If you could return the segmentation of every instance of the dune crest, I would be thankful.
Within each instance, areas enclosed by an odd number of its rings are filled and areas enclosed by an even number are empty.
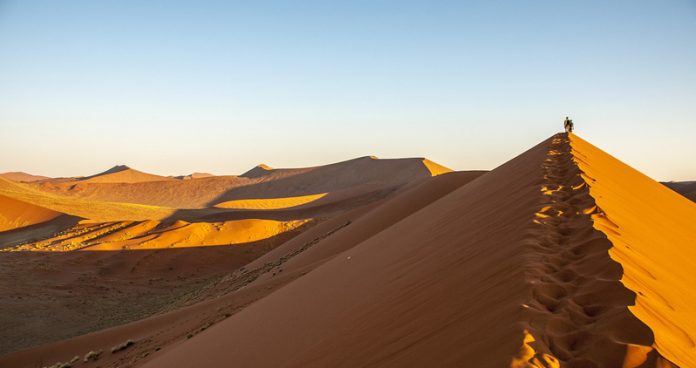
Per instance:
[[[241,177],[252,178],[256,178],[261,177],[269,173],[274,170],[273,168],[265,164],[262,163],[244,173],[240,175]]]
[[[156,181],[162,181],[177,180],[173,178],[146,173],[136,170],[124,165],[117,165],[101,173],[94,175],[78,179],[79,182],[96,183],[134,183]]]
[[[583,173],[583,178],[598,207],[592,215],[595,228],[603,232],[614,246],[609,250],[609,255],[623,267],[622,284],[637,294],[635,305],[630,307],[631,312],[650,327],[655,336],[654,346],[661,355],[681,367],[696,367],[696,294],[692,291],[696,278],[696,204],[607,154],[575,135],[570,136],[575,161]]]
[[[540,208],[534,215],[533,226],[529,231],[529,244],[527,272],[527,281],[531,290],[531,298],[523,306],[528,317],[519,355],[511,362],[511,367],[615,366],[638,367],[656,357],[646,354],[651,351],[652,332],[628,311],[628,307],[633,304],[635,296],[621,284],[621,267],[606,253],[612,246],[604,234],[592,227],[592,215],[596,206],[582,177],[582,173],[575,164],[567,136],[559,134],[552,139],[546,158],[543,162],[543,179],[540,191],[542,196]]]
[[[450,169],[427,159],[423,159],[423,163],[430,172],[432,176],[437,176],[446,173],[454,171]]]

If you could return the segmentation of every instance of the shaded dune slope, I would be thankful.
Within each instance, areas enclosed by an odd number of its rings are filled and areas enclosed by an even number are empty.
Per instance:
[[[420,179],[452,171],[429,161],[427,165],[422,158],[406,159],[378,159],[371,157],[362,157],[355,159],[318,167],[295,169],[274,169],[258,166],[242,176],[254,179],[254,185],[246,185],[232,188],[208,204],[213,206],[223,202],[242,199],[255,199],[293,197],[335,192],[343,190],[373,190],[398,187],[416,179]]]
[[[156,347],[175,345],[188,335],[197,333],[202,328],[225,318],[221,314],[234,313],[256,300],[265,296],[347,249],[479,176],[483,172],[456,172],[428,179],[414,184],[392,197],[354,209],[311,227],[220,281],[202,289],[188,303],[203,302],[168,313],[113,328],[26,350],[0,356],[0,365],[8,364],[16,367],[33,366],[40,362],[66,361],[76,355],[82,355],[89,350],[105,350],[127,339],[134,339],[138,341],[134,349],[115,356],[105,355],[98,363],[101,367],[130,366],[141,364],[143,352],[151,352]],[[156,259],[146,254],[150,251],[134,252],[118,252],[119,257],[128,255],[157,260],[168,254],[185,251],[185,249],[174,249],[161,254]],[[145,269],[156,275],[158,269],[146,264]],[[204,252],[206,248],[189,248],[190,251]]]
[[[539,206],[540,164],[547,153],[547,141],[516,159],[482,176],[362,242],[346,250],[307,274],[176,348],[154,359],[146,366],[161,367],[176,363],[180,366],[220,366],[230,364],[261,367],[270,366],[459,366],[496,367],[508,365],[521,344],[523,336],[523,310],[529,291],[524,279],[525,259],[519,255],[526,250],[525,235]],[[272,355],[266,350],[273,345]]]

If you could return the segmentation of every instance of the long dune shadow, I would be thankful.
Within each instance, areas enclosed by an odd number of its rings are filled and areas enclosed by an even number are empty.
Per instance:
[[[49,252],[44,251],[0,252],[0,302],[4,313],[0,314],[0,354],[44,344],[127,323],[182,306],[208,286],[293,238],[305,229],[295,229],[263,240],[233,245],[138,250]]]
[[[46,222],[11,230],[0,232],[0,249],[11,247],[17,244],[41,240],[50,237],[55,234],[73,227],[79,223],[82,219],[76,216],[62,215],[54,219]]]

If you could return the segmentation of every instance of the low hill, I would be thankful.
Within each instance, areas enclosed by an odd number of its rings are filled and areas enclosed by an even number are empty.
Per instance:
[[[77,179],[81,182],[96,183],[137,183],[142,182],[163,181],[176,180],[173,178],[145,173],[131,168],[124,165],[118,165],[101,173],[91,176],[81,178]]]
[[[4,173],[0,173],[0,177],[9,180],[17,182],[33,182],[42,180],[51,179],[49,177],[37,175],[30,174],[23,172],[8,172]]]

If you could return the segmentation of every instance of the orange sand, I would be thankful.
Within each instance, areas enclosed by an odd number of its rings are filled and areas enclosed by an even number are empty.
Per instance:
[[[251,207],[289,205],[307,193],[329,193],[309,206],[271,211],[228,211],[212,208],[180,209],[165,220],[84,221],[46,240],[18,246],[28,250],[145,250],[138,252],[56,252],[56,256],[72,256],[70,267],[100,256],[94,264],[100,275],[128,274],[131,279],[174,277],[171,281],[186,280],[179,268],[191,270],[196,258],[176,258],[176,263],[152,265],[174,253],[205,255],[215,264],[218,250],[245,247],[201,247],[244,242],[249,250],[259,250],[254,239],[282,239],[283,243],[240,268],[219,264],[227,273],[185,295],[187,306],[131,323],[0,356],[1,366],[25,367],[40,366],[133,339],[134,347],[119,354],[104,354],[100,361],[87,366],[177,367],[230,366],[271,367],[439,366],[492,367],[646,367],[694,366],[694,297],[689,289],[694,282],[695,205],[576,137],[559,133],[488,173],[441,173],[446,170],[423,159],[383,160],[367,157],[314,168],[292,169],[257,167],[218,193],[207,205],[238,202]],[[222,182],[216,178],[187,180],[186,187],[151,183],[118,184],[88,184],[103,194],[125,186],[124,197],[147,187],[150,201],[160,187],[179,194]],[[0,179],[0,193],[71,208],[65,198],[25,186],[8,189]],[[307,208],[328,205],[311,227],[305,225]],[[196,193],[197,203],[211,194]],[[276,236],[286,234],[298,230],[295,238]],[[101,262],[119,257],[104,269]],[[44,255],[48,252],[0,255]],[[71,273],[67,277],[81,283],[82,279]],[[374,196],[359,196],[355,193],[381,193]],[[269,216],[265,220],[242,216]]]
[[[80,222],[77,226],[65,230],[60,234],[47,239],[5,249],[5,251],[54,251],[61,252],[77,250],[89,251],[134,250],[232,245],[255,242],[273,237],[298,228],[310,220],[302,220],[282,221],[258,219],[245,219],[232,221],[218,222],[189,223],[179,220],[167,227],[159,228],[160,222],[152,220],[137,222],[132,221],[110,222],[105,223],[85,221]]]
[[[430,172],[432,176],[437,176],[445,173],[452,172],[452,170],[427,159],[423,159],[422,161],[423,163]]]
[[[272,198],[250,199],[237,200],[222,202],[215,205],[216,208],[239,209],[252,209],[265,210],[287,208],[299,206],[313,202],[326,196],[328,193],[317,194],[279,198]]]
[[[45,222],[53,219],[61,215],[61,213],[11,198],[6,196],[0,195],[0,231],[10,230]]]
[[[575,135],[570,136],[576,162],[582,171],[598,208],[593,217],[595,228],[605,233],[614,246],[609,251],[611,257],[622,265],[625,274],[621,280],[625,286],[637,294],[636,305],[630,307],[631,312],[651,328],[655,336],[655,346],[660,354],[681,367],[696,367],[696,293],[693,288],[696,283],[696,204],[619,161]]]

